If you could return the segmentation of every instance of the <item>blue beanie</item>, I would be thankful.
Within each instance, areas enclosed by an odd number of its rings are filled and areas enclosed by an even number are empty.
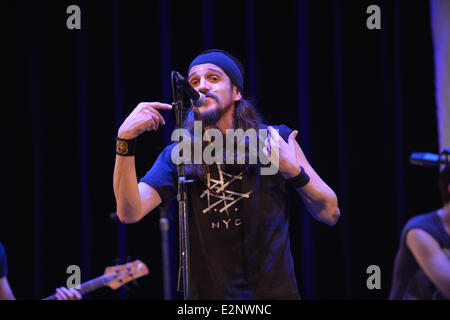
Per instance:
[[[226,52],[221,50],[216,49],[212,49],[204,52],[197,56],[192,62],[189,67],[188,72],[188,76],[190,71],[193,67],[197,65],[210,63],[216,65],[222,69],[227,75],[230,79],[232,83],[236,86],[240,93],[243,94],[243,72],[241,68],[240,63],[232,56]]]

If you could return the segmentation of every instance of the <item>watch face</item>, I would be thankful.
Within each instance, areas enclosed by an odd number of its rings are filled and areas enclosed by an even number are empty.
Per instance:
[[[124,155],[128,153],[128,142],[126,141],[117,140],[116,149],[117,153],[121,154],[119,155]]]

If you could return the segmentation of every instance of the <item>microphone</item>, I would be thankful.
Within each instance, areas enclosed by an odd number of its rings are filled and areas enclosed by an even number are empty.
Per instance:
[[[176,76],[182,83],[184,87],[184,90],[187,95],[190,99],[193,106],[198,107],[202,107],[205,103],[205,95],[195,90],[190,84],[187,79],[182,76],[179,72],[175,72]]]
[[[449,158],[445,159],[442,155],[448,155],[448,148],[446,148],[442,154],[424,153],[417,152],[413,152],[410,157],[410,162],[411,164],[425,167],[437,167],[442,164],[450,165]]]

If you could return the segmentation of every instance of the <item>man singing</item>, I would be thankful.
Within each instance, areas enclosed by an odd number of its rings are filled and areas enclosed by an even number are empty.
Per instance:
[[[191,110],[184,125],[192,133],[194,121],[201,121],[203,130],[214,128],[225,136],[233,129],[253,130],[268,129],[268,138],[264,140],[264,153],[271,162],[276,160],[277,174],[261,175],[261,163],[192,163],[187,166],[187,174],[195,181],[188,186],[191,284],[190,298],[195,299],[299,299],[289,238],[289,215],[287,205],[288,188],[295,188],[309,212],[314,218],[331,226],[336,224],[340,214],[335,193],[319,176],[310,165],[295,138],[298,132],[284,126],[267,126],[262,123],[254,107],[244,99],[243,68],[238,60],[226,52],[219,50],[209,50],[198,55],[189,66],[187,79],[193,88],[205,95],[206,101],[203,106]],[[164,149],[152,167],[138,183],[135,167],[134,148],[137,137],[146,131],[158,130],[165,122],[158,110],[172,110],[172,105],[155,102],[139,104],[125,120],[118,131],[114,183],[118,217],[124,223],[135,223],[159,205],[166,202],[177,193],[177,167],[171,160],[176,141]],[[202,144],[203,148],[207,148],[211,141]],[[236,153],[235,158],[242,156]]]

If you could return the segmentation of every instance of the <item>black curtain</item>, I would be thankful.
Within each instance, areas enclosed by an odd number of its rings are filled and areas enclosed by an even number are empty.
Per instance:
[[[241,60],[246,68],[246,94],[257,106],[268,124],[284,124],[299,131],[298,140],[313,167],[337,194],[342,215],[338,225],[330,227],[314,220],[296,203],[292,209],[291,240],[300,292],[304,299],[387,299],[390,289],[393,264],[401,229],[408,218],[440,207],[436,170],[412,167],[407,161],[412,151],[438,152],[434,90],[433,56],[428,1],[285,1],[276,3],[260,1],[114,1],[16,1],[2,4],[3,58],[3,149],[5,189],[0,226],[0,238],[9,254],[9,281],[18,299],[38,299],[51,294],[56,287],[65,285],[68,265],[80,265],[84,281],[102,274],[105,267],[114,264],[116,258],[142,259],[149,266],[150,274],[140,280],[140,286],[129,290],[112,291],[106,288],[90,294],[86,299],[163,299],[163,290],[159,215],[157,210],[135,225],[121,225],[114,216],[115,204],[112,186],[115,139],[119,125],[140,101],[171,102],[169,76],[172,69],[185,74],[190,61],[203,50],[217,48],[229,51]],[[138,178],[144,175],[168,141],[174,124],[172,114],[164,111],[167,127],[139,138],[136,161]],[[81,10],[81,30],[69,30],[66,25],[68,5],[78,5]],[[366,25],[369,5],[378,5],[381,10],[381,29],[369,30]],[[366,284],[370,264],[381,268],[381,290],[369,290]]]

